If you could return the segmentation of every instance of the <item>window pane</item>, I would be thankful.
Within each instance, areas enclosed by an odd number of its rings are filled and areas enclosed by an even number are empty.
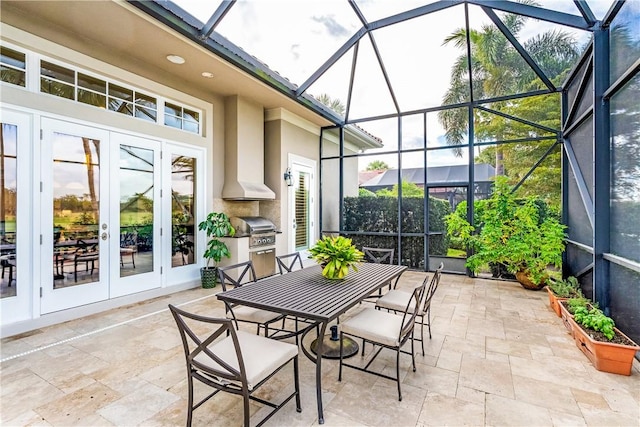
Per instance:
[[[180,117],[182,117],[182,109],[181,107],[174,104],[169,103],[165,103],[165,109],[164,107],[165,114]]]
[[[42,93],[46,93],[65,98],[73,100],[74,98],[74,87],[69,85],[48,79],[44,78],[41,78],[41,86],[40,90]]]
[[[106,93],[106,82],[102,80],[80,73],[78,73],[78,86],[95,91],[101,93]]]
[[[1,80],[5,82],[17,85],[24,87],[25,85],[25,73],[26,72],[7,67],[3,65],[0,68]]]
[[[25,54],[16,51],[3,46],[0,49],[0,61],[4,64],[17,68],[24,70],[26,68],[25,63]]]
[[[136,104],[154,109],[158,108],[157,107],[157,103],[156,98],[146,95],[139,93],[135,93],[136,97],[135,102]]]
[[[91,91],[80,89],[78,89],[78,102],[80,102],[92,105],[103,108],[106,108],[106,96]]]
[[[156,120],[156,111],[152,109],[135,106],[135,117],[144,119],[146,120],[155,122]]]
[[[189,121],[199,122],[199,113],[185,108],[183,111],[184,116],[185,120],[191,120]]]
[[[178,129],[182,128],[182,120],[174,116],[165,114],[164,119],[164,124],[171,127],[178,128]]]
[[[188,121],[185,120],[183,124],[183,129],[190,132],[197,133],[195,134],[199,133],[199,123]]]
[[[109,110],[123,114],[133,116],[133,104],[128,102],[121,101],[120,99],[113,98],[109,97]]]
[[[195,224],[194,220],[195,212],[195,197],[196,185],[195,181],[196,165],[196,159],[185,156],[174,155],[172,158],[171,199],[172,209],[172,267],[176,267],[195,263],[196,242],[195,237]]]
[[[129,101],[133,101],[133,90],[129,89],[110,83],[109,86],[109,95],[124,100]]]
[[[0,175],[3,185],[0,189],[0,262],[2,273],[0,280],[1,290],[1,298],[16,296],[17,292],[17,286],[16,267],[17,263],[16,252],[17,209],[17,126],[3,123],[0,135]]]
[[[44,61],[41,61],[41,75],[47,77],[48,77],[68,83],[73,84],[75,83],[75,72],[72,70]]]

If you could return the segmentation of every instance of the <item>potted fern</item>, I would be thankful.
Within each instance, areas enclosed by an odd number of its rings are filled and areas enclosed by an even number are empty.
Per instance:
[[[207,260],[206,266],[201,268],[201,279],[203,288],[211,288],[215,287],[217,279],[217,265],[224,257],[230,258],[231,254],[227,246],[220,238],[228,236],[232,238],[235,234],[235,229],[231,224],[230,219],[225,213],[210,212],[206,219],[199,223],[198,229],[206,233],[208,239],[207,248],[202,256]],[[213,266],[209,265],[213,261]]]
[[[317,241],[315,245],[309,249],[310,257],[323,267],[322,275],[327,278],[332,279],[343,279],[348,273],[350,268],[357,272],[357,263],[362,261],[364,254],[352,244],[352,240],[343,236],[331,237],[327,236]]]

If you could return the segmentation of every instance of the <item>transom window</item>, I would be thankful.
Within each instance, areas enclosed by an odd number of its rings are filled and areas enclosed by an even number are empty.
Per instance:
[[[20,86],[25,87],[26,81],[26,58],[25,54],[3,46],[0,46],[0,71],[1,81]]]

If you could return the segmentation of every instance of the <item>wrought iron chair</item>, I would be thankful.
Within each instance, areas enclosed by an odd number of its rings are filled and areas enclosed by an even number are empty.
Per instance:
[[[284,274],[286,272],[290,272],[296,269],[296,263],[298,263],[300,269],[304,268],[301,257],[300,252],[296,252],[284,255],[276,256],[276,259],[278,266],[280,274]]]
[[[231,306],[226,303],[227,317],[232,318],[238,321],[255,324],[257,328],[257,334],[260,335],[260,327],[265,328],[265,337],[269,337],[269,325],[274,322],[284,319],[284,315],[280,313],[245,306],[237,305]],[[235,288],[255,282],[256,278],[255,270],[251,261],[245,262],[223,267],[218,267],[218,275],[223,291],[226,291],[228,286]]]
[[[281,275],[287,273],[291,272],[295,270],[304,268],[300,252],[296,252],[284,255],[276,256],[276,260],[278,265],[279,271]],[[298,345],[298,322],[301,321],[305,323],[315,323],[313,322],[304,320],[294,316],[293,319],[295,323],[295,341]],[[286,317],[283,321],[282,329],[285,330],[285,325]],[[316,329],[319,334],[319,327],[320,326],[316,325]],[[299,268],[296,267],[299,265]]]
[[[170,310],[178,326],[185,354],[188,380],[188,401],[187,426],[191,426],[193,411],[221,391],[239,395],[243,397],[244,426],[248,427],[250,414],[249,403],[251,399],[274,409],[256,425],[260,426],[295,396],[297,413],[301,411],[299,379],[298,346],[291,344],[248,333],[237,329],[237,325],[233,320],[206,317],[184,311],[169,304]],[[275,403],[253,395],[255,391],[291,361],[293,361],[294,391],[280,403]],[[194,379],[215,390],[194,405]]]
[[[385,264],[392,264],[394,260],[395,249],[385,248],[363,247],[362,250],[364,254],[364,260],[367,262]],[[382,287],[378,291],[378,297],[382,296]],[[392,288],[392,284],[389,280],[388,286],[390,291]]]
[[[340,330],[340,360],[338,381],[342,380],[342,367],[346,366],[392,380],[396,381],[397,385],[399,402],[402,398],[400,380],[400,353],[411,354],[413,371],[416,371],[413,334],[417,315],[425,290],[428,278],[425,278],[422,284],[414,289],[410,299],[405,306],[403,316],[394,313],[377,310],[373,308],[368,308],[341,323]],[[360,338],[380,347],[374,353],[372,357],[364,367],[344,363],[342,355],[342,345],[344,334]],[[384,347],[396,351],[396,378],[376,371],[370,370],[369,367]],[[411,343],[411,353],[401,349],[409,339]]]
[[[432,338],[430,322],[431,302],[432,298],[436,291],[439,284],[444,263],[440,263],[434,274],[427,290],[423,301],[418,312],[419,322],[421,326],[420,338],[414,338],[421,342],[422,351],[422,355],[425,356],[424,343],[424,325],[428,326],[429,334],[429,338]],[[386,311],[401,312],[410,300],[412,296],[411,292],[393,289],[376,301],[376,309],[388,309]],[[427,319],[425,324],[425,315]]]

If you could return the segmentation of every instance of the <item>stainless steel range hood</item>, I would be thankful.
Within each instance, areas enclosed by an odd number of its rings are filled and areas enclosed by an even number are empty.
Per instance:
[[[223,199],[232,200],[275,200],[275,193],[264,184],[264,111],[262,107],[237,96],[225,97],[225,181],[222,193]]]

